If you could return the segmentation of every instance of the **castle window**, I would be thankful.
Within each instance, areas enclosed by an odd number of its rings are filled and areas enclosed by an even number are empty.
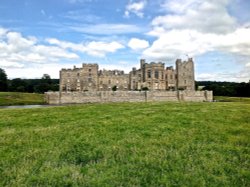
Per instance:
[[[111,84],[111,80],[108,80],[108,84]]]
[[[93,69],[89,69],[89,72],[93,71],[91,70]]]
[[[78,78],[80,75],[80,73],[77,73]]]
[[[170,75],[170,79],[173,79],[173,75]]]
[[[186,84],[186,80],[184,80],[184,84]]]
[[[91,82],[92,80],[92,78],[90,76],[88,79],[88,82]]]
[[[151,70],[148,70],[147,74],[148,78],[151,78]]]
[[[93,76],[91,75],[93,74],[89,73],[89,77]]]
[[[157,69],[155,72],[155,78],[158,79],[159,79],[159,71]]]

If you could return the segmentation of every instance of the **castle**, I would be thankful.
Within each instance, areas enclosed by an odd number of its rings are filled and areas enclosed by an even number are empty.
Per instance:
[[[144,59],[140,59],[140,69],[132,68],[128,75],[121,70],[99,70],[98,64],[82,64],[82,68],[64,69],[60,71],[60,92],[77,91],[112,91],[115,86],[115,90],[123,91],[134,90],[156,90],[160,91],[167,90],[195,90],[194,71],[194,64],[192,58],[187,59],[189,60],[183,62],[179,59],[176,60],[176,70],[171,66],[165,68],[165,64],[160,62],[156,63],[154,62],[146,63]]]
[[[196,102],[209,101],[213,101],[213,95],[212,91],[195,91],[194,70],[194,64],[192,58],[187,59],[189,60],[183,62],[179,59],[176,60],[176,70],[172,66],[165,68],[165,64],[160,62],[156,63],[154,62],[146,63],[144,59],[140,60],[140,69],[133,68],[128,74],[121,70],[99,70],[98,64],[82,64],[82,68],[64,69],[60,71],[60,92],[49,92],[45,93],[45,98],[48,104],[85,103],[121,102],[139,102],[162,101],[192,101]],[[143,90],[149,90],[147,91],[141,91]]]

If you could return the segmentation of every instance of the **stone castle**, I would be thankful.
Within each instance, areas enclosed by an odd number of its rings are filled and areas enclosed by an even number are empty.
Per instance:
[[[121,70],[98,70],[98,64],[83,64],[81,68],[63,69],[60,72],[60,88],[59,92],[46,92],[45,97],[47,103],[52,104],[81,103],[125,102],[137,102],[160,101],[193,101],[197,102],[208,101],[213,101],[213,95],[212,91],[195,91],[194,68],[194,64],[192,58],[187,59],[189,60],[183,62],[179,59],[176,60],[176,70],[172,66],[165,68],[165,64],[160,62],[158,63],[152,62],[147,64],[144,59],[140,60],[140,69],[133,68],[128,74]],[[141,91],[143,90],[149,90],[147,91]]]
[[[183,62],[179,59],[176,60],[176,70],[171,66],[165,68],[165,64],[160,62],[156,63],[154,62],[146,63],[144,59],[140,59],[140,69],[132,68],[128,75],[121,70],[99,70],[98,64],[82,64],[82,68],[64,69],[60,70],[60,91],[112,91],[112,87],[119,91],[138,90],[157,90],[161,91],[166,90],[195,90],[194,71],[194,64],[192,58],[189,58],[188,61]]]

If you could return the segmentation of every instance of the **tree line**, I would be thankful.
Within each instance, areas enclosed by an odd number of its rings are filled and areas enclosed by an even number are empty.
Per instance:
[[[48,74],[44,74],[41,78],[42,79],[25,79],[17,78],[9,80],[7,77],[7,75],[4,70],[0,68],[0,91],[21,92],[39,93],[43,93],[49,91],[58,91],[59,89],[59,79],[51,79],[49,75]],[[231,82],[227,82],[205,81],[197,81],[195,82],[196,86],[196,89],[205,90],[212,90],[214,95],[217,96],[221,96],[242,97],[250,97],[250,81],[247,83],[243,82],[241,83]]]
[[[51,79],[51,78],[48,74],[44,74],[40,79],[23,79],[19,78],[11,79],[11,80],[7,78],[7,75],[4,70],[0,68],[0,91],[19,92],[39,93],[43,93],[49,91],[58,91],[59,89],[59,79]]]
[[[239,97],[250,97],[250,81],[247,83],[243,82],[239,83],[233,82],[225,82],[207,81],[197,81],[196,84],[196,88],[201,88],[201,90],[211,90],[213,91],[213,95],[218,96],[222,96]]]

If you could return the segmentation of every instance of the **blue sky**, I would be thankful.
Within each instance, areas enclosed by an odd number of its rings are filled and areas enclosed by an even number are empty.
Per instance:
[[[60,68],[71,68],[75,65],[80,67],[82,63],[98,63],[100,69],[122,69],[128,72],[134,67],[139,67],[139,59],[144,58],[147,62],[160,61],[167,65],[174,65],[177,58],[186,60],[187,56],[193,57],[195,64],[195,74],[196,80],[206,80],[248,82],[250,78],[250,0],[244,0],[42,0],[0,0],[0,67],[5,70],[9,78],[40,78],[45,72],[53,78],[58,78]]]

